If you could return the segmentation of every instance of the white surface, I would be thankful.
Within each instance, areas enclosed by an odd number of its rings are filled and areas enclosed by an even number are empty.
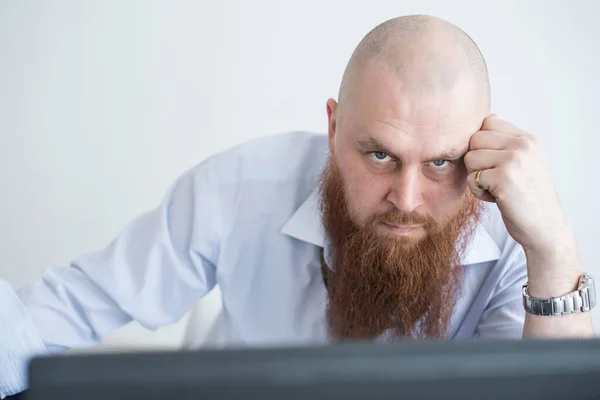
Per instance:
[[[5,0],[0,3],[0,149],[0,276],[18,287],[36,278],[47,266],[68,263],[75,255],[104,247],[131,218],[157,205],[169,184],[184,170],[214,153],[251,138],[277,132],[298,129],[326,131],[325,100],[336,95],[344,67],[355,45],[371,28],[386,19],[402,14],[427,13],[446,18],[464,28],[481,47],[490,67],[494,112],[539,135],[548,153],[551,169],[566,212],[576,231],[585,269],[600,275],[595,253],[600,232],[600,208],[596,205],[598,177],[595,163],[600,141],[595,124],[600,86],[596,71],[600,61],[600,29],[595,17],[600,14],[600,3],[590,1],[506,1],[498,3],[475,1],[302,1],[224,1],[220,2],[174,1],[51,1]],[[176,346],[183,336],[185,321],[151,335],[134,326],[110,338],[109,344]],[[595,327],[600,331],[600,308],[595,311]]]

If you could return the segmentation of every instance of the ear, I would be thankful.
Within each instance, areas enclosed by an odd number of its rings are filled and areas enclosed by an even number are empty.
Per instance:
[[[336,115],[337,104],[334,99],[330,98],[327,102],[328,127],[328,135],[329,149],[332,154],[333,150],[334,139],[336,131],[336,125],[337,113]]]

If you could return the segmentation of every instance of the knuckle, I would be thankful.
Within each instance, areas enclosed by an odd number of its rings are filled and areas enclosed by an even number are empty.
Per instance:
[[[525,136],[531,143],[537,145],[539,141],[538,137],[535,135],[527,133]]]
[[[523,136],[518,138],[519,140],[519,148],[520,148],[526,151],[530,151],[535,150],[538,146],[539,139],[535,136],[530,134],[527,134]]]
[[[488,117],[484,119],[482,126],[483,130],[493,130],[494,122],[493,124],[494,118],[492,117]]]
[[[466,153],[463,160],[467,168],[471,166],[473,161],[473,152],[471,151]]]
[[[511,180],[512,175],[512,171],[511,168],[505,167],[501,168],[499,168],[497,172],[498,176],[498,183],[502,185]]]
[[[480,131],[476,132],[470,137],[469,143],[469,147],[472,149],[478,149],[480,145],[481,140],[481,136],[482,132]]]
[[[507,157],[509,162],[513,164],[521,164],[522,158],[522,152],[517,150],[516,150],[508,152],[509,153]]]

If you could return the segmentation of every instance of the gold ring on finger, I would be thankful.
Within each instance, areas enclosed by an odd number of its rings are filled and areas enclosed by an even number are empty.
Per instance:
[[[481,178],[482,170],[480,170],[476,173],[475,178],[475,183],[478,188],[482,190],[485,190],[481,182]]]

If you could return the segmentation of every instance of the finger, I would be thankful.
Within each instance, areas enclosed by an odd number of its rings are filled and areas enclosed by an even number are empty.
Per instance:
[[[475,197],[480,200],[488,202],[494,202],[496,201],[493,195],[488,191],[485,183],[486,181],[486,172],[488,176],[490,171],[494,171],[489,169],[481,172],[480,178],[480,182],[483,188],[483,189],[479,188],[476,183],[476,179],[477,171],[469,174],[467,178],[467,183],[469,188]]]
[[[474,133],[471,137],[469,141],[469,150],[486,149],[490,149],[501,150],[509,148],[512,140],[514,140],[514,136],[502,133],[503,132],[482,130]]]
[[[467,152],[464,157],[464,162],[468,173],[494,168],[507,162],[511,158],[508,152],[504,150],[497,150],[481,149]]]
[[[522,136],[527,134],[527,133],[514,125],[500,118],[496,115],[491,115],[484,120],[481,129],[483,131],[497,131],[508,135],[515,136]]]

